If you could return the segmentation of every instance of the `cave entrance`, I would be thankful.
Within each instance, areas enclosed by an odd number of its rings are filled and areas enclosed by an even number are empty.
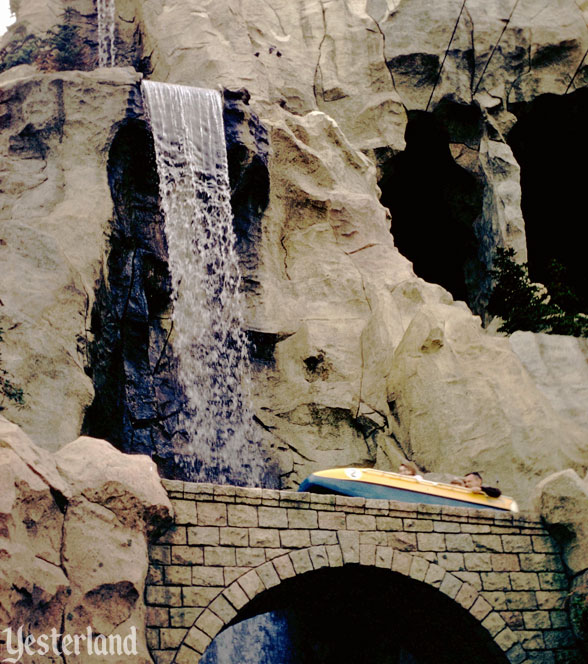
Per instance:
[[[570,313],[588,312],[588,284],[586,265],[586,249],[587,231],[585,191],[587,171],[584,161],[588,148],[588,90],[583,89],[564,96],[542,95],[529,104],[516,104],[509,109],[519,118],[507,138],[521,170],[522,209],[525,225],[530,279],[551,286],[555,280],[565,287],[561,290],[573,292],[563,296],[566,300],[557,302]],[[554,271],[553,260],[560,264],[560,269]]]
[[[416,274],[427,281],[439,284],[449,291],[455,299],[465,300],[474,310],[478,290],[480,269],[477,243],[474,230],[475,221],[482,215],[483,185],[472,173],[458,165],[453,158],[450,146],[461,146],[476,151],[481,133],[481,121],[478,109],[452,104],[442,104],[433,113],[410,111],[405,135],[406,150],[388,159],[379,158],[381,203],[390,210],[392,218],[391,231],[398,250],[413,263]]]
[[[349,565],[342,568],[323,569],[292,578],[259,595],[243,609],[228,628],[218,634],[200,660],[202,664],[229,664],[236,661],[246,664],[357,664],[453,664],[457,662],[474,661],[478,664],[505,664],[508,660],[486,630],[463,608],[438,590],[426,584],[387,570],[357,565]]]

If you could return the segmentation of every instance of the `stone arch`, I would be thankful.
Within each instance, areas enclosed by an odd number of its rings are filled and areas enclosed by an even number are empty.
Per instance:
[[[345,536],[352,533],[338,532],[339,544],[313,546],[285,553],[246,572],[214,597],[188,630],[173,659],[175,664],[197,664],[211,642],[222,630],[230,624],[242,609],[259,595],[277,586],[288,579],[325,568],[335,568],[350,565],[378,568],[391,571],[428,585],[444,594],[459,605],[475,619],[509,660],[524,663],[525,654],[518,637],[508,626],[502,618],[474,587],[438,565],[415,553],[396,550],[387,546],[374,546],[369,552],[363,552]]]

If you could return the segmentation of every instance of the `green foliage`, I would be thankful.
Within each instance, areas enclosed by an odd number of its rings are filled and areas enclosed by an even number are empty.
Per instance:
[[[64,23],[58,25],[54,29],[50,30],[46,38],[46,42],[48,47],[53,53],[55,61],[59,70],[70,70],[75,69],[83,50],[83,43],[79,33],[79,29],[74,23],[74,11],[71,7],[67,7],[64,13]]]
[[[498,248],[491,273],[495,283],[488,307],[490,313],[502,318],[504,322],[498,330],[510,334],[517,330],[588,337],[588,316],[580,311],[580,300],[566,283],[566,268],[556,261],[552,261],[549,281],[544,287],[531,281],[528,271],[528,263],[516,263],[514,249]]]
[[[39,50],[41,40],[31,35],[27,35],[26,37],[20,38],[8,45],[0,54],[0,73],[13,67],[23,64],[32,64]]]
[[[44,70],[69,70],[81,68],[84,58],[84,52],[87,45],[81,35],[78,27],[75,23],[76,11],[69,7],[65,9],[62,23],[54,27],[43,37],[26,34],[22,26],[16,28],[13,39],[0,53],[0,73],[10,68],[23,64],[34,64]]]
[[[9,377],[8,373],[0,365],[0,411],[4,410],[5,406],[3,404],[6,398],[16,404],[16,405],[21,406],[25,404],[23,390],[13,383]],[[3,342],[3,334],[4,330],[0,327],[0,342]],[[0,354],[0,360],[1,358],[1,352]]]

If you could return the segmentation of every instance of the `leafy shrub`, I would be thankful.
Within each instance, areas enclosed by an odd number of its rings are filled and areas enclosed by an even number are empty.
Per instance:
[[[490,299],[488,309],[491,314],[498,316],[504,321],[499,330],[510,334],[518,330],[588,337],[588,315],[579,311],[580,299],[565,282],[566,268],[556,261],[552,261],[549,282],[544,286],[531,281],[528,270],[528,263],[516,263],[514,249],[497,248],[492,274],[495,284]]]
[[[43,37],[27,34],[22,26],[18,26],[15,30],[13,40],[0,51],[0,73],[6,70],[21,64],[34,64],[44,70],[59,71],[83,68],[85,59],[87,58],[88,44],[81,36],[79,27],[75,24],[76,12],[69,6],[65,11],[63,17],[64,22],[54,27]]]

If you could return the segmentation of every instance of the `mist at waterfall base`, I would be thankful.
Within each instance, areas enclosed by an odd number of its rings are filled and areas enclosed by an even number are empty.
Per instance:
[[[179,362],[178,376],[186,397],[181,422],[187,436],[186,444],[176,458],[192,480],[255,486],[260,486],[266,473],[260,447],[256,442],[249,397],[249,350],[244,328],[244,298],[240,291],[240,274],[233,227],[221,97],[218,91],[145,81],[142,86],[154,139],[160,194],[160,203],[164,216],[173,295],[173,348]]]

